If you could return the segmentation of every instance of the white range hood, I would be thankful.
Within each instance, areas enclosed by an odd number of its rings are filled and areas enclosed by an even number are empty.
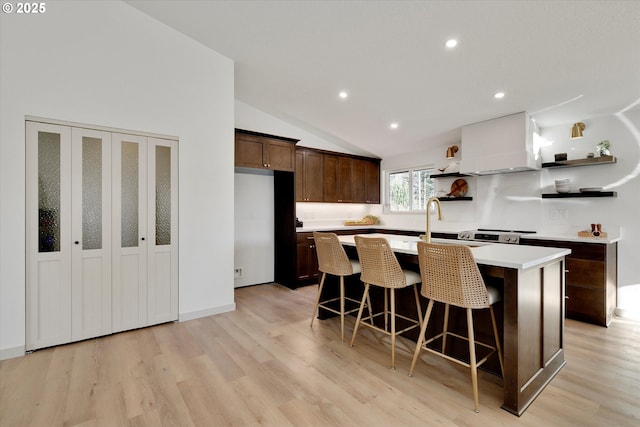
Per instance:
[[[534,124],[526,111],[506,116],[468,125],[462,127],[462,152],[460,164],[460,172],[465,174],[484,175],[540,169],[540,157],[534,150]]]

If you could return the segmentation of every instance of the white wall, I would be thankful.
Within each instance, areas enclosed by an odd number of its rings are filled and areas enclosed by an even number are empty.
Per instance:
[[[233,62],[199,44],[119,1],[96,2],[58,1],[47,3],[47,13],[40,15],[1,14],[0,37],[2,59],[0,66],[0,155],[0,358],[22,355],[25,342],[25,115],[29,115],[179,136],[180,245],[179,266],[179,310],[181,320],[234,309],[233,286],[233,204],[219,202],[233,199],[233,131],[234,125]]]
[[[368,155],[366,152],[356,147],[350,147],[337,141],[332,141],[330,137],[323,137],[264,112],[236,99],[235,104],[235,124],[236,128],[291,138],[299,139],[297,146],[307,147],[358,155]]]

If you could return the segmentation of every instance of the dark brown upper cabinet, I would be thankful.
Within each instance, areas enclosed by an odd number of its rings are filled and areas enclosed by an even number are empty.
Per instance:
[[[299,140],[288,138],[275,136],[246,130],[236,129],[235,136],[235,166],[241,167],[295,172],[295,145]]]

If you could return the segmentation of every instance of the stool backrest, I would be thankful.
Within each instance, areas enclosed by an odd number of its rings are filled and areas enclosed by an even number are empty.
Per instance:
[[[470,248],[464,245],[456,244],[442,244],[422,242],[418,242],[418,249],[419,263],[422,280],[422,287],[421,294],[427,298],[465,308],[485,308],[490,306],[488,293],[484,282]]]
[[[339,241],[337,235],[333,233],[312,232],[314,237],[319,268],[321,272],[339,276],[348,276],[354,273],[352,265],[342,245]]]
[[[406,286],[406,278],[386,238],[365,237],[354,235],[358,255],[361,267],[361,278],[362,282],[389,288],[401,288]]]

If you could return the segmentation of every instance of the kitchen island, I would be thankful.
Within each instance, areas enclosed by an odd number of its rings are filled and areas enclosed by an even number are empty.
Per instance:
[[[564,325],[564,259],[571,251],[567,249],[486,243],[468,242],[485,281],[500,282],[503,290],[503,309],[502,334],[504,359],[504,396],[503,409],[520,416],[565,364],[563,335]],[[403,265],[415,269],[417,265],[417,244],[419,238],[412,236],[381,234],[367,234],[363,237],[385,237]],[[355,246],[354,235],[343,235],[338,238],[344,246]],[[453,243],[446,239],[431,239],[435,243]]]

